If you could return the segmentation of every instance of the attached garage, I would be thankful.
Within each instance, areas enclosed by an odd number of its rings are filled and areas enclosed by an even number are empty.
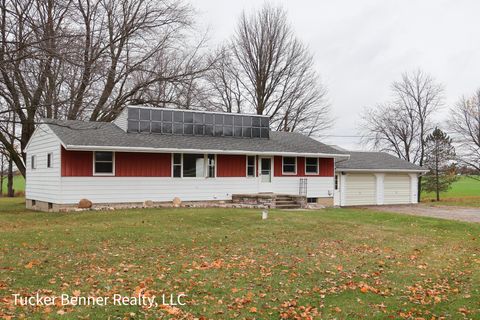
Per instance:
[[[345,205],[369,205],[376,204],[376,177],[372,174],[347,174],[345,178],[345,182],[348,187],[349,188],[345,188]]]
[[[411,177],[407,174],[385,174],[384,179],[384,204],[406,204],[411,203]]]
[[[400,204],[406,204],[417,203],[417,188],[418,176],[428,171],[423,168],[385,153],[377,152],[348,152],[350,155],[350,159],[336,162],[336,185],[334,193],[334,204],[340,206],[367,205]]]

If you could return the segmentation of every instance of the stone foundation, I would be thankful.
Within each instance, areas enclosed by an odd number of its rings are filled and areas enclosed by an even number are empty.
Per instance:
[[[92,208],[88,209],[82,209],[78,208],[78,204],[56,204],[43,201],[26,199],[26,208],[31,210],[49,212],[77,212],[93,210],[107,210],[128,209],[151,208],[174,208],[172,201],[166,202],[154,202],[150,201],[130,203],[105,203],[97,204],[93,203]],[[194,201],[182,202],[179,207],[184,208],[248,208],[252,209],[261,208],[268,208],[268,206],[259,204],[249,203],[234,203],[231,201],[214,200],[210,201]]]
[[[333,197],[319,197],[321,198],[317,198],[317,204],[324,205],[322,206],[328,207],[332,207],[334,206],[334,202]]]

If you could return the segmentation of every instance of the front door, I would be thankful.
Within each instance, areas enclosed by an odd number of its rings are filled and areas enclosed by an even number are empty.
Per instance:
[[[259,159],[260,171],[260,191],[263,192],[271,192],[272,171],[272,159],[268,157],[263,158],[263,157]]]

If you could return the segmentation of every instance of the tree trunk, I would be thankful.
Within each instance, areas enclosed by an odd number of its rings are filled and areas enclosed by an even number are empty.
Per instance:
[[[7,187],[8,197],[14,197],[13,180],[13,161],[11,157],[9,157],[8,166],[8,176]]]

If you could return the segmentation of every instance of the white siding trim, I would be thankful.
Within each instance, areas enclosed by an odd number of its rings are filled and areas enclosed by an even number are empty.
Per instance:
[[[385,174],[381,173],[377,173],[375,174],[376,180],[376,204],[379,205],[383,205],[384,203],[384,182]]]

